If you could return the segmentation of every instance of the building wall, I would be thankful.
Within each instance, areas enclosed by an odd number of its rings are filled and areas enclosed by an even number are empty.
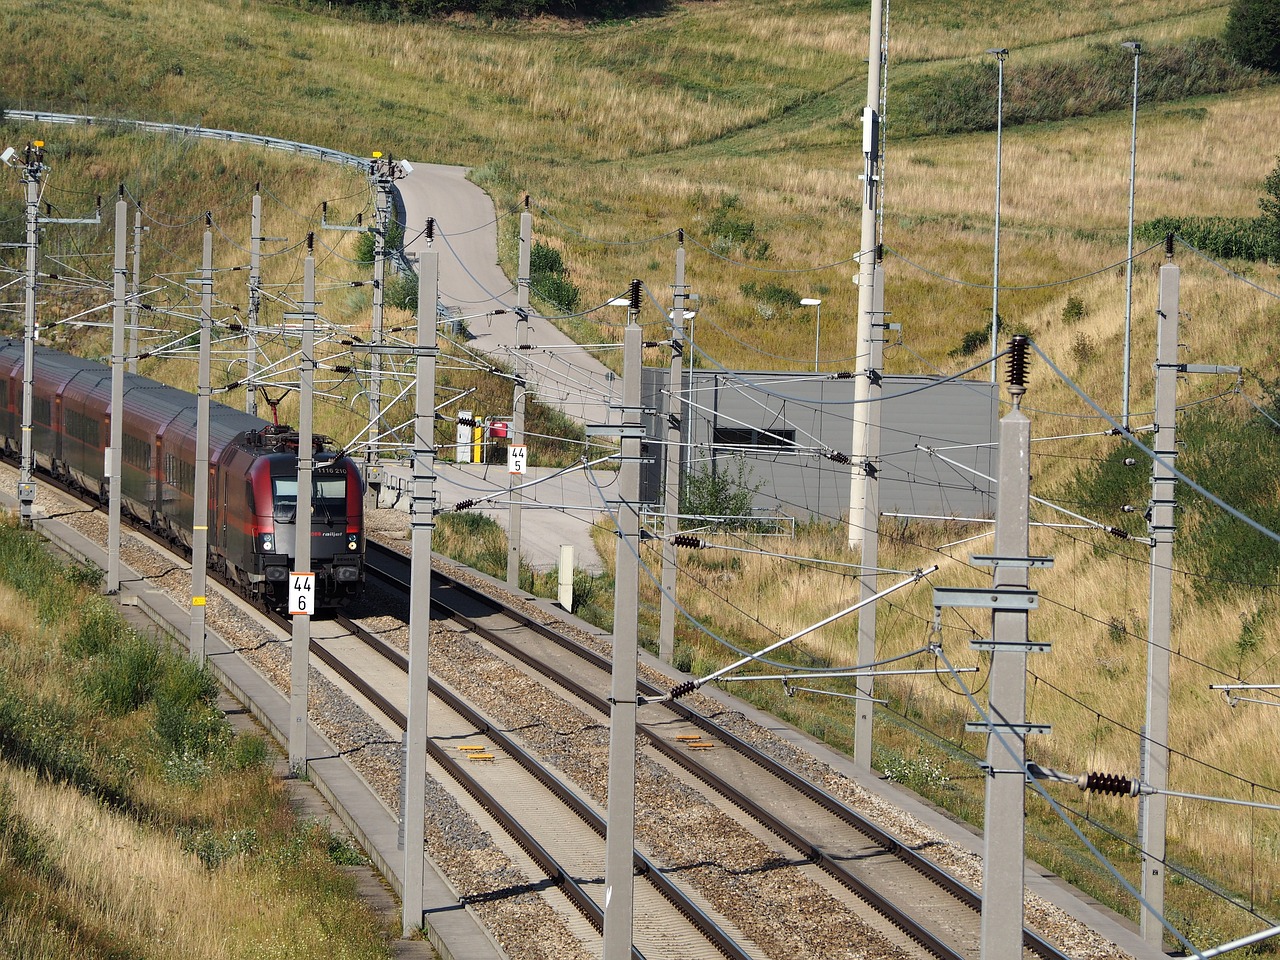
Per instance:
[[[685,370],[685,470],[698,472],[710,469],[736,479],[741,456],[747,485],[756,489],[756,507],[805,520],[812,516],[833,521],[845,517],[849,506],[852,466],[833,461],[823,453],[851,454],[854,381],[809,373],[728,372]],[[992,516],[994,512],[994,470],[998,415],[998,388],[987,381],[939,382],[938,378],[885,376],[882,384],[879,498],[881,512],[941,516]],[[642,501],[661,500],[667,410],[666,369],[645,369],[643,404],[656,412],[646,418],[650,441],[645,448],[655,461],[642,468]],[[922,448],[929,448],[978,472],[979,476],[947,463]]]

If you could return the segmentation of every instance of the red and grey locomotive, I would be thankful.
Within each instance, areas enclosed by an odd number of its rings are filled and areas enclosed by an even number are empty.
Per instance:
[[[210,402],[208,566],[235,582],[246,595],[279,606],[285,602],[297,544],[298,433],[216,402]],[[194,508],[197,397],[135,374],[125,374],[121,463],[121,498],[124,509],[155,531],[191,549]],[[106,466],[111,420],[111,369],[103,364],[42,348],[36,348],[33,381],[32,442],[36,468],[78,486],[106,502],[110,494]],[[321,606],[333,607],[360,592],[364,578],[363,480],[355,463],[324,437],[316,437],[312,478],[311,555]],[[0,436],[8,455],[21,451],[23,343],[0,337]]]

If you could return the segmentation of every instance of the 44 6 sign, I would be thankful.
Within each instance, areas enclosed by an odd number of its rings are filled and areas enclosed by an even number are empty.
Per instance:
[[[315,574],[310,572],[292,572],[290,576],[289,615],[311,615],[315,610],[316,600]]]

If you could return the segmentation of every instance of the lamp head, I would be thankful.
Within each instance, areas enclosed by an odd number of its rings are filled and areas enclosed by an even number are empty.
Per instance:
[[[799,301],[802,306],[817,306],[821,305],[822,301],[821,299],[813,298],[803,298]]]
[[[1003,60],[1007,57],[1009,52],[1007,48],[993,48],[986,50],[987,54],[995,55],[998,60]]]
[[[14,166],[14,157],[17,151],[11,146],[6,148],[0,156],[0,162],[3,162],[7,166]]]
[[[1139,55],[1141,51],[1141,43],[1138,41],[1127,41],[1120,44],[1122,47],[1128,49],[1132,50],[1135,56]]]

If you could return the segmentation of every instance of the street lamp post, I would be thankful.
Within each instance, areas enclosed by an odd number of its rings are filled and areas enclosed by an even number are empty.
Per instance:
[[[1004,64],[1008,54],[1008,48],[992,48],[985,52],[996,57],[998,70],[996,171],[995,192],[994,239],[991,331],[991,356],[993,360],[990,369],[991,382],[996,383],[997,371],[994,359],[998,351],[999,311],[1000,220],[1001,208],[1003,99]]]
[[[1127,431],[1129,427],[1130,410],[1131,325],[1134,233],[1134,211],[1136,160],[1136,145],[1139,69],[1141,46],[1139,41],[1126,41],[1120,45],[1133,53],[1132,117],[1131,132],[1131,156],[1128,213],[1128,234],[1126,280],[1126,298],[1124,328],[1122,395],[1122,424]]]
[[[799,303],[803,306],[811,306],[816,307],[815,351],[814,368],[816,373],[819,368],[819,352],[820,340],[821,308],[822,300],[815,298],[802,298]]]

